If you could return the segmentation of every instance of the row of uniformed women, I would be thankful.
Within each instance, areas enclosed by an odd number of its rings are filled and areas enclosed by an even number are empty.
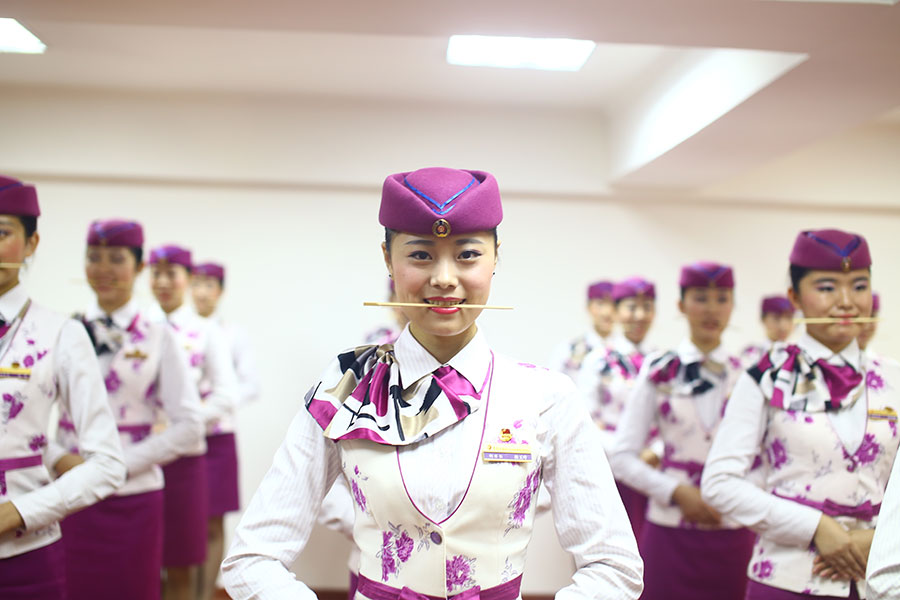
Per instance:
[[[898,395],[893,388],[900,374],[895,363],[861,351],[875,328],[840,321],[877,312],[870,287],[871,260],[864,237],[835,230],[801,232],[790,258],[791,300],[806,317],[834,318],[834,323],[808,324],[796,344],[779,344],[761,353],[748,372],[720,346],[733,304],[734,278],[730,268],[712,263],[691,264],[682,270],[680,306],[688,320],[689,336],[675,351],[653,353],[643,358],[631,313],[652,311],[652,287],[639,292],[633,281],[619,285],[616,307],[624,302],[623,333],[628,343],[620,341],[586,355],[579,376],[582,392],[591,400],[598,424],[616,433],[605,438],[622,496],[632,518],[646,568],[644,598],[854,598],[860,593],[878,510],[897,447]],[[790,330],[780,315],[769,326],[770,338]],[[764,313],[793,313],[789,305],[782,310],[764,303]],[[655,434],[663,453],[646,451]],[[641,493],[651,498],[644,524]],[[759,534],[756,542],[744,526]]]
[[[150,254],[153,290],[160,305],[149,311],[140,310],[132,298],[135,279],[143,268],[143,230],[132,221],[96,221],[87,236],[86,275],[98,301],[74,321],[33,306],[18,281],[18,265],[37,248],[36,218],[39,213],[35,189],[10,178],[0,178],[0,220],[3,224],[0,309],[9,324],[2,331],[0,384],[4,386],[1,476],[11,483],[1,490],[12,501],[2,505],[4,519],[0,544],[6,551],[0,562],[0,598],[160,598],[160,566],[166,566],[165,596],[175,598],[209,597],[222,554],[221,515],[237,508],[236,457],[231,419],[237,394],[232,358],[214,323],[201,318],[185,307],[185,288],[191,265],[189,252],[174,246],[161,247]],[[217,296],[202,289],[215,279],[220,293],[225,274],[217,264],[202,267],[195,284],[198,307]],[[46,440],[50,403],[61,400],[57,439]],[[207,555],[208,540],[215,545],[218,522],[218,550],[212,546],[210,577],[196,576]],[[94,505],[62,520],[63,543],[58,545],[59,526],[49,523],[90,504]],[[196,589],[205,580],[207,590]]]

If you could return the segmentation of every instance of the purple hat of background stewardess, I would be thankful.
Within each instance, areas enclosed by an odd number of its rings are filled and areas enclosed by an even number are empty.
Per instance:
[[[502,219],[501,198],[496,180],[490,173],[437,167],[432,167],[406,173],[399,173],[388,176],[384,182],[378,222],[389,229],[421,235],[433,235],[444,238],[448,235],[491,230],[498,226]]]
[[[701,261],[682,267],[679,283],[681,288],[697,287],[710,288],[721,288],[734,289],[734,277],[732,267],[712,262]]]
[[[217,279],[220,283],[224,283],[225,275],[225,269],[223,265],[211,262],[194,265],[192,271],[194,275],[211,277]]]
[[[611,300],[614,286],[612,282],[603,280],[595,282],[589,285],[587,289],[587,296],[589,300],[593,300],[597,299],[602,300]]]
[[[40,210],[36,191],[34,186],[27,185],[16,179],[0,175],[0,214],[20,216],[29,216],[36,217],[40,216]]]
[[[89,227],[87,237],[87,246],[115,246],[139,248],[143,247],[144,239],[142,226],[138,222],[118,219],[110,219],[106,220],[95,220]]]
[[[638,277],[633,277],[617,283],[613,286],[612,295],[613,300],[617,302],[626,298],[637,297],[641,297],[649,299],[655,299],[655,287],[653,283],[645,279]]]
[[[192,269],[191,254],[190,250],[176,245],[164,245],[151,250],[149,261],[150,265],[167,263],[170,264],[175,264],[183,266],[190,271]]]
[[[875,316],[879,312],[880,308],[880,298],[878,293],[872,293],[872,315]]]
[[[794,307],[789,298],[777,295],[764,297],[761,304],[761,314],[764,316],[768,314],[793,314],[795,310]]]
[[[869,268],[872,263],[867,242],[863,237],[857,234],[831,229],[803,231],[798,234],[790,256],[790,264],[810,269],[847,272],[851,270]]]

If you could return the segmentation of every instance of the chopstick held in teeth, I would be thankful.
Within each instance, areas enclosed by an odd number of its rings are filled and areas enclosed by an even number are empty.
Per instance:
[[[396,302],[364,302],[363,306],[390,307],[411,307],[434,308],[472,308],[485,309],[508,310],[513,310],[512,306],[469,304],[464,303],[452,305],[444,305],[424,303]]]

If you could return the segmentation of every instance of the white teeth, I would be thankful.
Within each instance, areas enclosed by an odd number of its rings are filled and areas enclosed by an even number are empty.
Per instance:
[[[448,301],[430,300],[426,300],[427,303],[440,307],[453,307],[458,305],[461,301]]]

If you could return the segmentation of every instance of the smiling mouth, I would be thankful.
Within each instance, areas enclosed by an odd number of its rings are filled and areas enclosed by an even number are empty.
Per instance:
[[[425,303],[438,307],[455,307],[461,304],[465,303],[465,300],[446,300],[428,299],[424,299]]]

